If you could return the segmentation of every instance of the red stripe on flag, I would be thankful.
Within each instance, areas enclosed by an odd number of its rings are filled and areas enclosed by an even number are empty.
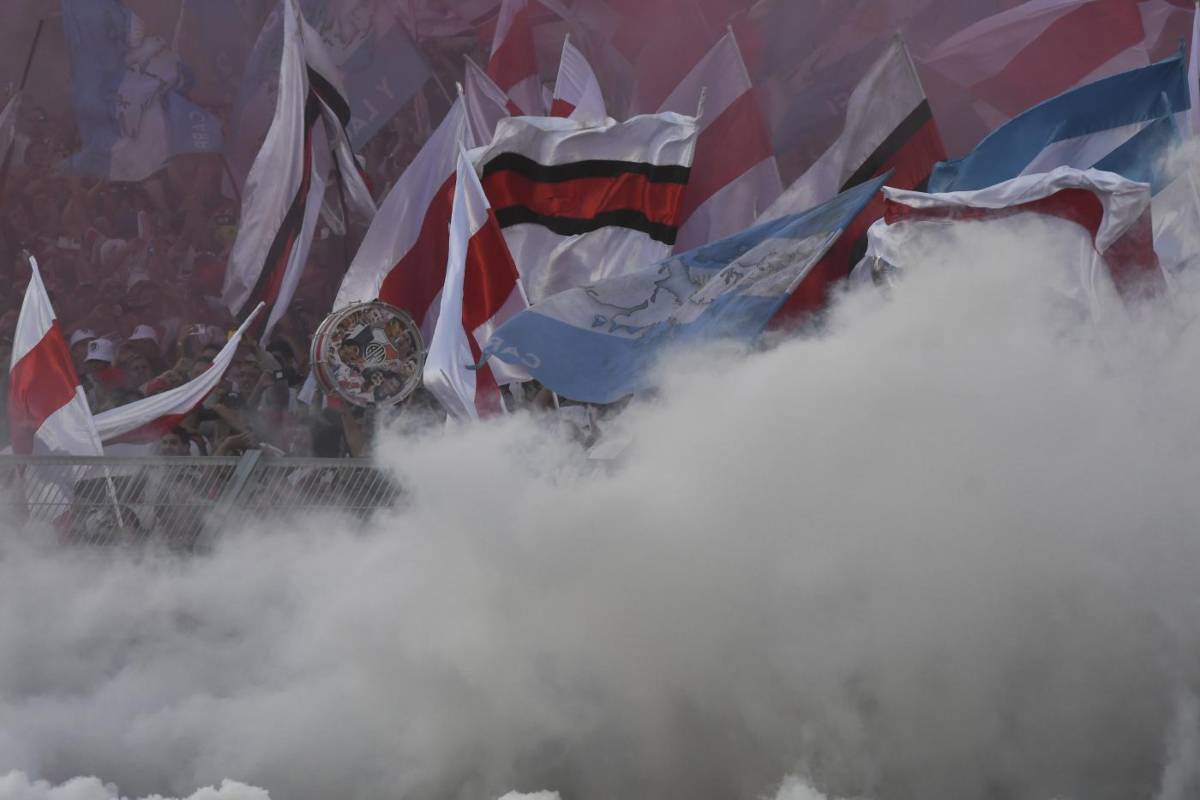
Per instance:
[[[148,422],[141,426],[118,437],[105,441],[104,444],[146,444],[156,442],[180,424],[195,408],[183,413],[164,415]]]
[[[451,217],[456,179],[452,174],[434,196],[425,214],[420,232],[412,247],[396,262],[383,281],[379,293],[379,299],[411,313],[418,326],[423,325],[434,301],[441,291],[445,281],[445,270],[448,256],[449,240],[448,231]]]
[[[555,182],[538,181],[511,170],[505,170],[488,174],[482,182],[491,207],[499,209],[518,207],[529,208],[540,216],[576,219],[592,219],[605,212],[631,210],[643,214],[650,222],[670,226],[676,225],[686,187],[682,183],[649,181],[645,175],[626,173],[613,177],[584,178]]]
[[[679,221],[686,222],[693,212],[717,192],[772,155],[773,147],[761,110],[756,90],[750,89],[731,104],[698,135],[690,182],[679,211]]]
[[[14,365],[9,376],[8,412],[13,453],[27,455],[32,453],[36,433],[49,417],[75,399],[79,381],[74,368],[69,349],[57,318],[39,342]]]
[[[1141,43],[1144,35],[1138,4],[1129,0],[1092,0],[1056,20],[1040,35],[1022,50],[998,73],[972,87],[972,93],[1012,117],[1053,95],[1071,88],[1118,54]]]
[[[527,5],[514,15],[511,25],[506,35],[490,58],[486,72],[496,83],[506,93],[523,80],[538,73],[538,68],[532,30],[532,5]]]
[[[463,326],[475,363],[479,363],[483,355],[473,332],[498,314],[516,289],[519,275],[493,210],[489,207],[486,222],[471,238],[468,244],[463,290]],[[476,372],[475,405],[481,416],[500,413],[499,387],[489,366],[485,363]]]
[[[576,108],[575,105],[561,98],[555,97],[553,100],[549,116],[554,117],[569,118]]]

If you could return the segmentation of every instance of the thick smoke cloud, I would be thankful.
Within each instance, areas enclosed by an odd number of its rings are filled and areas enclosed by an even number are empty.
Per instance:
[[[1200,405],[1200,303],[1185,285],[1175,298],[1088,320],[1065,290],[1064,265],[1077,243],[1030,227],[974,227],[967,238],[939,237],[922,263],[881,296],[873,288],[844,298],[823,334],[752,354],[721,349],[684,356],[663,378],[662,391],[621,418],[634,443],[620,465],[598,470],[570,444],[529,418],[387,442],[382,455],[412,490],[408,507],[364,532],[330,520],[302,520],[272,529],[229,532],[213,556],[183,560],[149,554],[54,549],[9,529],[0,548],[0,766],[52,785],[93,774],[130,797],[185,796],[228,777],[289,800],[332,797],[491,800],[512,792],[557,791],[562,798],[1064,798],[1193,797],[1200,788],[1200,628],[1195,577],[1200,566]]]

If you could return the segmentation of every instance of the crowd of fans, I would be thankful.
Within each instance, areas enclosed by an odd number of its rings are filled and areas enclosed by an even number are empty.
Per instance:
[[[80,145],[73,117],[57,118],[25,96],[7,174],[0,185],[0,282],[9,289],[0,293],[0,382],[6,381],[13,336],[30,270],[26,253],[35,256],[94,414],[179,386],[207,369],[237,323],[220,299],[227,258],[237,233],[239,202],[226,164],[215,156],[184,156],[142,183],[122,183],[64,174],[59,164]],[[220,386],[156,450],[165,455],[236,455],[251,447],[279,454],[336,457],[364,454],[375,422],[365,412],[301,390],[307,375],[311,337],[330,308],[348,261],[364,231],[352,229],[346,238],[320,226],[296,298],[266,344],[244,341]],[[419,149],[440,100],[435,87],[431,98],[420,92],[408,111],[397,115],[363,152],[368,174],[381,199]],[[8,444],[7,415],[0,405],[0,450]],[[0,383],[0,404],[7,400],[7,386]]]

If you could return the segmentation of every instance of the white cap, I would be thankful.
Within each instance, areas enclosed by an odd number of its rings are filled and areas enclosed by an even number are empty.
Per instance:
[[[158,345],[158,337],[155,331],[151,326],[142,324],[137,326],[134,330],[128,341],[145,340],[151,341]]]
[[[102,338],[97,338],[89,342],[85,359],[85,361],[89,361],[93,360],[102,361],[112,364],[114,360],[114,345],[110,340]]]
[[[89,329],[78,329],[71,335],[69,343],[72,348],[81,341],[92,340],[98,337],[95,332]]]

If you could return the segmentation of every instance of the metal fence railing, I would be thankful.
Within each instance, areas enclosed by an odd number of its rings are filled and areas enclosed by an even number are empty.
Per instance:
[[[376,511],[394,507],[403,493],[396,481],[367,461],[355,459],[268,458],[253,450],[240,457],[150,457],[128,458],[47,456],[43,457],[0,456],[0,517],[49,524],[67,541],[100,544],[131,543],[157,541],[181,550],[197,549],[220,528],[256,518],[278,518],[321,511],[346,514],[364,520]]]

